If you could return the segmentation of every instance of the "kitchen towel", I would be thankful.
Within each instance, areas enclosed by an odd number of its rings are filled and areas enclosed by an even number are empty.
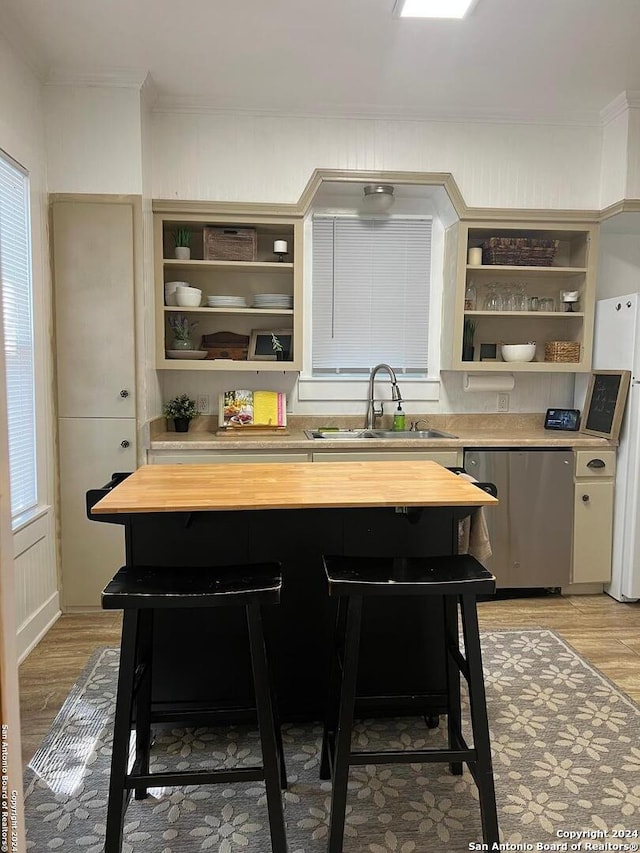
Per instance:
[[[458,531],[458,553],[463,554],[467,553],[483,563],[492,555],[492,551],[485,514],[484,507],[478,507],[468,516],[459,522]],[[459,476],[472,483],[478,482],[474,477],[464,472],[459,472]]]

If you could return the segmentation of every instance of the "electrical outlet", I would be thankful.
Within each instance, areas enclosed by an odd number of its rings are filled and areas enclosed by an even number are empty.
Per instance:
[[[509,412],[509,395],[506,393],[498,393],[497,398],[497,412]]]
[[[197,396],[197,410],[199,414],[208,414],[209,410],[210,400],[209,395],[201,394]]]

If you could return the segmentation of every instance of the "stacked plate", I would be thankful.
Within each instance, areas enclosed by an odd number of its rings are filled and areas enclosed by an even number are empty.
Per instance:
[[[283,294],[274,294],[265,293],[255,295],[253,301],[253,307],[267,309],[293,309],[293,298],[291,295]]]
[[[245,297],[241,296],[225,295],[209,295],[207,298],[207,306],[213,308],[243,308],[247,305]]]

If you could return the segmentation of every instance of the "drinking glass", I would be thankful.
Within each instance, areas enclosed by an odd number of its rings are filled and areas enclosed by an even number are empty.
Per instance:
[[[555,300],[550,297],[540,298],[539,305],[539,310],[546,312],[552,312],[556,311],[556,307]]]
[[[483,305],[484,311],[500,311],[502,306],[501,299],[497,291],[497,284],[493,282],[487,285],[487,293]]]
[[[526,285],[521,284],[515,285],[514,302],[514,311],[526,311],[528,306],[528,302],[526,290]]]
[[[500,285],[502,292],[501,296],[502,300],[502,311],[516,311],[515,295],[511,284]]]

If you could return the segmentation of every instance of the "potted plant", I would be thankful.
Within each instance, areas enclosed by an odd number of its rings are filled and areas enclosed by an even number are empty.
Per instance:
[[[165,417],[174,421],[175,432],[187,432],[189,428],[189,424],[190,420],[196,417],[198,413],[196,403],[186,394],[182,394],[165,403],[164,410]]]
[[[273,333],[271,334],[272,348],[273,351],[276,355],[276,360],[284,360],[284,349],[278,337]]]
[[[474,355],[474,348],[473,344],[476,327],[476,322],[468,318],[464,320],[463,331],[463,340],[462,361],[473,361]]]
[[[182,260],[190,260],[190,246],[191,232],[185,228],[180,228],[173,232],[173,235],[175,247],[175,258]]]
[[[177,313],[169,316],[169,323],[172,329],[174,336],[172,347],[173,350],[194,350],[194,345],[191,337],[191,333],[199,324],[190,322],[184,314]]]

